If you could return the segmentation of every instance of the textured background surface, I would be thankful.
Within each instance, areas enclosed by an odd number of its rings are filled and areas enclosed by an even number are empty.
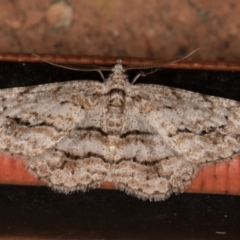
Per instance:
[[[239,31],[240,27],[240,6],[237,0],[222,1],[214,0],[209,1],[199,0],[169,0],[136,0],[126,1],[104,0],[59,0],[55,1],[51,0],[40,1],[36,0],[27,1],[23,0],[18,1],[0,0],[0,52],[16,52],[89,55],[112,56],[126,56],[166,58],[183,55],[199,47],[201,50],[191,58],[198,60],[212,60],[239,61],[240,55],[240,50],[238,46],[240,39]]]

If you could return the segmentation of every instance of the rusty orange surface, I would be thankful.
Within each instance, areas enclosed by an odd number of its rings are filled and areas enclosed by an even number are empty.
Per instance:
[[[199,171],[189,187],[186,190],[187,192],[204,193],[235,194],[240,194],[240,156],[236,157],[236,158],[226,162],[222,162],[215,164],[209,165],[203,168]],[[19,158],[15,158],[4,155],[0,155],[0,184],[27,185],[45,185],[45,183],[37,179],[36,177],[26,170],[23,160]],[[110,182],[106,182],[100,187],[106,189],[114,189],[114,184]]]

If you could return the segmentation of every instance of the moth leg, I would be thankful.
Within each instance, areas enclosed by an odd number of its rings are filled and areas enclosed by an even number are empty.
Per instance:
[[[159,70],[159,66],[158,68],[156,68],[153,70],[146,73],[145,72],[141,72],[136,75],[132,81],[132,84],[134,84],[137,80],[139,77],[145,77],[149,75],[154,73],[155,72]]]
[[[102,71],[101,70],[97,70],[97,71],[100,75],[104,83],[106,80]]]

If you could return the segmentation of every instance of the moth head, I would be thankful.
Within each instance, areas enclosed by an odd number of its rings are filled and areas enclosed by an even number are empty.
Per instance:
[[[113,89],[120,89],[125,90],[126,86],[127,83],[128,85],[128,77],[125,73],[125,69],[124,69],[122,64],[122,60],[117,60],[117,62],[115,66],[113,67],[112,72],[107,79],[106,84],[108,88]]]
[[[118,59],[117,62],[112,70],[112,73],[115,75],[124,75],[125,71],[122,64],[122,60],[120,59]]]

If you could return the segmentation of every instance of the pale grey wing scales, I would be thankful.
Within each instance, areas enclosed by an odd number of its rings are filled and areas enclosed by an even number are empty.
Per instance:
[[[151,111],[149,107],[149,102],[144,100],[135,101],[135,96],[138,96],[139,89],[134,86],[130,91],[133,96],[128,98],[126,101],[126,108],[123,128],[121,137],[119,138],[118,147],[116,151],[115,160],[111,168],[111,174],[113,181],[117,187],[143,199],[156,200],[162,200],[168,197],[173,192],[183,191],[184,187],[183,180],[185,184],[189,184],[196,170],[194,165],[180,160],[173,149],[165,143],[164,136],[160,135],[158,129],[152,122]]]
[[[27,87],[0,90],[0,150],[14,155],[21,155],[26,161],[27,166],[37,175],[55,189],[66,192],[98,186],[106,180],[112,180],[117,187],[144,199],[157,200],[165,199],[173,192],[183,191],[185,187],[192,179],[198,168],[202,165],[224,159],[229,159],[240,151],[240,103],[220,98],[212,97],[177,89],[153,85],[126,85],[123,122],[122,130],[120,136],[108,134],[106,123],[106,114],[109,107],[109,96],[110,90],[114,90],[114,83],[110,86],[93,81],[73,81],[73,82],[49,84],[35,87]]]
[[[240,104],[234,101],[209,96],[205,96],[197,93],[160,86],[152,85],[138,85],[132,86],[131,93],[132,99],[138,99],[138,101],[132,101],[129,113],[126,113],[126,118],[125,131],[131,130],[140,132],[144,129],[150,133],[145,135],[137,134],[128,135],[122,145],[122,149],[127,149],[129,159],[123,159],[114,165],[112,174],[118,187],[139,197],[152,200],[161,200],[166,198],[173,192],[181,192],[191,181],[200,166],[207,162],[212,162],[233,157],[240,149],[240,140],[239,136],[240,130]]]
[[[73,82],[56,83],[31,87],[4,89],[0,91],[0,113],[0,150],[9,154],[22,156],[26,161],[27,166],[37,175],[55,188],[60,190],[67,191],[65,187],[69,186],[69,191],[80,188],[85,189],[88,184],[101,181],[102,179],[101,167],[104,165],[103,161],[96,157],[89,156],[85,154],[85,161],[82,161],[81,155],[74,155],[73,149],[77,150],[78,141],[81,137],[81,144],[84,145],[84,138],[88,135],[86,129],[89,112],[93,112],[101,114],[101,111],[96,111],[97,103],[93,97],[94,93],[101,95],[103,84],[93,81],[71,81]],[[98,165],[98,170],[92,177],[83,175],[88,175],[89,171],[93,170]],[[98,148],[104,148],[103,143],[98,141]],[[94,115],[95,119],[102,117]],[[73,175],[78,177],[79,179],[74,178]],[[81,132],[77,139],[78,132]],[[84,180],[80,181],[81,176]],[[68,148],[68,152],[64,151]],[[95,144],[93,139],[93,145]],[[78,173],[80,171],[82,175]]]
[[[235,101],[211,96],[204,95],[188,91],[160,86],[146,85],[145,92],[151,92],[152,111],[149,115],[149,120],[153,119],[152,123],[158,130],[159,134],[164,135],[164,140],[171,148],[174,152],[184,160],[198,165],[204,163],[217,161],[223,159],[229,159],[240,152],[240,103]]]
[[[74,143],[71,149],[64,150],[57,146],[51,149],[46,150],[43,154],[34,157],[27,161],[27,164],[31,171],[36,174],[51,187],[59,191],[67,193],[78,190],[85,190],[90,187],[98,187],[107,179],[109,170],[109,164],[105,162],[101,157],[92,155],[82,157],[80,156],[68,154],[69,150],[71,151],[74,147]]]
[[[90,187],[96,187],[102,184],[106,180],[108,179],[109,170],[110,154],[107,142],[107,137],[104,131],[105,127],[104,116],[104,97],[99,97],[99,98],[95,105],[87,111],[84,118],[79,120],[77,125],[53,147],[42,154],[31,159],[28,163],[32,169],[38,169],[38,174],[53,188],[66,193],[80,189],[85,190]]]
[[[124,160],[112,166],[112,178],[115,184],[118,188],[138,197],[142,199],[147,199],[153,201],[163,200],[167,198],[174,192],[176,193],[183,192],[185,188],[191,181],[196,172],[196,166],[190,163],[182,161],[175,157],[173,157],[168,159],[162,160],[153,164],[144,164],[133,161]]]
[[[75,82],[57,83],[37,86],[35,87],[24,87],[20,88],[4,89],[0,91],[0,149],[3,151],[8,151],[14,154],[33,156],[42,153],[44,150],[53,146],[71,129],[85,116],[85,110],[82,108],[87,106],[85,94],[89,87],[95,86],[97,88],[99,84],[95,82],[85,82]]]
[[[122,130],[122,133],[118,142],[118,146],[115,158],[115,161],[119,161],[123,159],[127,159],[132,160],[139,162],[146,163],[146,162],[151,163],[157,161],[155,160],[163,159],[174,156],[174,154],[171,149],[162,142],[162,139],[157,130],[150,122],[147,115],[148,113],[144,112],[136,106],[133,99],[130,98],[126,100],[126,108],[124,122]]]

